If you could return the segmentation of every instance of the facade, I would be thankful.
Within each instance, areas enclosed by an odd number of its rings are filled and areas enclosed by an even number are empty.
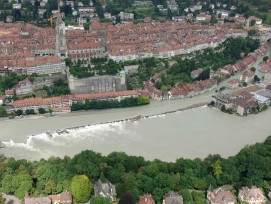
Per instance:
[[[96,93],[110,92],[119,91],[124,91],[127,89],[126,86],[126,80],[125,73],[121,72],[120,75],[114,76],[110,76],[108,75],[104,76],[100,76],[84,78],[80,79],[76,78],[71,75],[68,78],[69,87],[72,94]]]
[[[253,81],[254,73],[253,71],[249,70],[247,71],[243,74],[240,76],[240,82],[243,83],[249,83]]]
[[[254,186],[252,188],[244,187],[239,191],[238,196],[239,200],[244,202],[248,202],[250,204],[261,204],[266,203],[267,200],[262,191],[258,188]]]
[[[37,113],[39,108],[43,108],[48,111],[50,109],[58,108],[59,109],[66,110],[70,110],[69,108],[71,107],[73,103],[77,103],[80,102],[84,103],[87,100],[116,100],[120,101],[125,98],[132,97],[138,97],[139,93],[137,91],[132,90],[132,91],[110,92],[103,93],[89,94],[82,94],[68,95],[55,97],[47,98],[28,98],[20,100],[17,100],[13,102],[13,107],[7,110],[9,113],[20,109],[24,111],[32,109]]]
[[[33,93],[33,86],[31,82],[30,82],[28,78],[25,79],[17,83],[12,89],[8,90],[5,91],[5,94],[8,95],[13,96],[13,94],[16,94],[16,96],[19,96],[31,94]]]
[[[116,196],[116,189],[114,185],[107,180],[106,179],[103,183],[100,179],[94,184],[94,189],[95,197],[100,196],[104,197],[108,197],[113,201],[115,200]]]
[[[65,62],[61,61],[58,57],[54,56],[46,56],[42,57],[37,57],[30,59],[7,60],[3,61],[0,65],[0,71],[3,75],[7,75],[10,73],[14,73],[26,75],[30,75],[34,73],[41,75],[42,74],[44,74],[63,73],[66,67]]]
[[[58,13],[57,12],[56,31],[56,56],[57,56],[62,59],[68,58],[67,57],[67,47],[65,33],[65,24],[63,20],[62,22],[62,14]]]
[[[21,95],[25,95],[33,93],[33,86],[31,82],[30,82],[28,78],[25,79],[25,80],[18,82],[18,83],[15,88],[15,92],[17,96]]]
[[[223,107],[221,106],[225,106],[225,109],[231,109],[233,105],[233,100],[235,99],[232,95],[226,94],[219,94],[214,97],[216,99],[215,102],[215,106],[220,109]]]

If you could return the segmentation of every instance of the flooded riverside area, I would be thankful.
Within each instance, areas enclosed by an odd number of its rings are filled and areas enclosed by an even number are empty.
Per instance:
[[[219,110],[205,106],[184,110],[184,109],[194,103],[195,104],[209,101],[210,95],[206,94],[195,99],[155,102],[147,106],[133,108],[102,110],[104,111],[96,111],[80,112],[58,115],[52,117],[36,118],[27,118],[10,120],[6,119],[0,121],[1,133],[1,140],[6,147],[0,149],[0,153],[20,159],[36,160],[53,156],[65,157],[65,155],[72,156],[84,150],[89,149],[106,155],[114,151],[121,151],[131,155],[143,156],[144,158],[152,160],[156,158],[166,161],[174,161],[178,158],[182,157],[187,158],[203,158],[210,154],[220,154],[225,157],[233,155],[239,151],[246,145],[254,144],[257,142],[263,142],[271,132],[271,128],[270,124],[271,118],[271,109],[259,114],[242,117],[223,113]],[[177,110],[182,108],[183,110],[166,114],[161,114],[170,111]],[[111,122],[128,118],[136,118],[133,120],[128,120]],[[153,115],[149,117],[143,117],[148,115]]]

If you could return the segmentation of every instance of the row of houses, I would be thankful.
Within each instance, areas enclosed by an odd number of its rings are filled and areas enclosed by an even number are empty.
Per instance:
[[[214,79],[209,79],[205,80],[195,81],[194,82],[190,84],[186,84],[179,87],[175,87],[171,89],[168,93],[169,95],[169,99],[179,99],[196,96],[212,90],[213,89],[217,86],[217,81]]]
[[[255,204],[263,204],[267,202],[267,199],[261,189],[260,189],[255,186],[250,187],[252,188],[244,187],[239,190],[238,196],[238,200],[242,203]],[[207,203],[212,204],[234,204],[238,201],[237,200],[234,194],[230,191],[222,187],[212,191],[210,190],[207,191]],[[183,204],[184,202],[182,196],[175,192],[169,192],[164,195],[162,202],[162,204]],[[153,195],[147,194],[144,195],[139,197],[139,204],[155,204],[155,201],[152,196]]]
[[[24,58],[16,59],[0,60],[0,75],[7,75],[11,73],[16,73],[22,75],[30,75],[34,73],[41,75],[46,74],[63,73],[66,67],[65,62],[60,60],[58,57],[54,56],[45,56],[43,57],[35,57],[26,59]]]
[[[190,84],[186,84],[176,87],[171,88],[168,92],[163,92],[155,87],[155,83],[160,80],[161,73],[157,73],[147,81],[145,82],[144,86],[144,90],[147,92],[148,96],[154,100],[180,99],[187,98],[195,96],[200,95],[213,89],[217,86],[217,82],[215,79],[211,79],[196,81]]]
[[[19,109],[24,111],[32,109],[37,112],[39,108],[42,108],[48,111],[49,110],[56,112],[60,111],[65,112],[70,112],[72,104],[75,103],[81,102],[83,103],[87,100],[99,100],[97,101],[106,100],[116,100],[120,101],[125,98],[131,97],[135,97],[134,98],[139,96],[139,92],[135,90],[130,91],[110,92],[101,93],[87,94],[83,94],[65,95],[56,97],[44,98],[27,98],[19,100],[14,101],[12,107],[7,107],[6,109],[8,113],[10,113]]]
[[[230,64],[223,67],[223,69],[227,70],[230,73],[237,73],[243,71],[248,68],[251,68],[253,64],[258,58],[263,56],[266,55],[267,52],[269,48],[269,43],[267,42],[265,43],[264,43],[257,49],[254,52],[250,53],[245,57],[237,62],[233,65]]]
[[[250,188],[246,187],[243,187],[243,188],[239,190],[238,196],[238,200],[242,203],[255,204],[263,204],[267,202],[267,199],[261,189],[260,189],[255,186],[254,186]],[[233,204],[237,202],[237,200],[233,193],[227,190],[224,190],[223,188],[219,188],[213,191],[208,191],[207,194],[207,199],[208,203],[213,204]]]
[[[51,195],[47,196],[41,195],[37,197],[30,197],[27,192],[24,198],[24,204],[71,204],[75,203],[71,192],[66,191],[56,195]],[[98,197],[98,196],[110,198],[112,202],[116,200],[116,190],[115,186],[106,179],[102,181],[100,179],[94,183],[94,194],[93,198]]]

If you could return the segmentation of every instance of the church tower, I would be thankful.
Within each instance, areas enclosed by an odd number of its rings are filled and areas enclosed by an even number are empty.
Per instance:
[[[68,58],[67,57],[67,47],[65,33],[65,24],[62,19],[62,15],[60,12],[55,15],[57,15],[56,26],[56,55],[62,59]]]

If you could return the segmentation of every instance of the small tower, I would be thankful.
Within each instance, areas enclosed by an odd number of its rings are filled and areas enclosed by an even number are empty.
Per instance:
[[[65,33],[65,24],[62,19],[62,15],[59,11],[56,15],[57,19],[56,24],[56,55],[62,59],[68,58],[67,57],[67,47]]]
[[[126,74],[124,70],[120,71],[119,75],[120,73],[120,79],[121,79],[120,83],[121,85],[125,85],[126,83]]]

